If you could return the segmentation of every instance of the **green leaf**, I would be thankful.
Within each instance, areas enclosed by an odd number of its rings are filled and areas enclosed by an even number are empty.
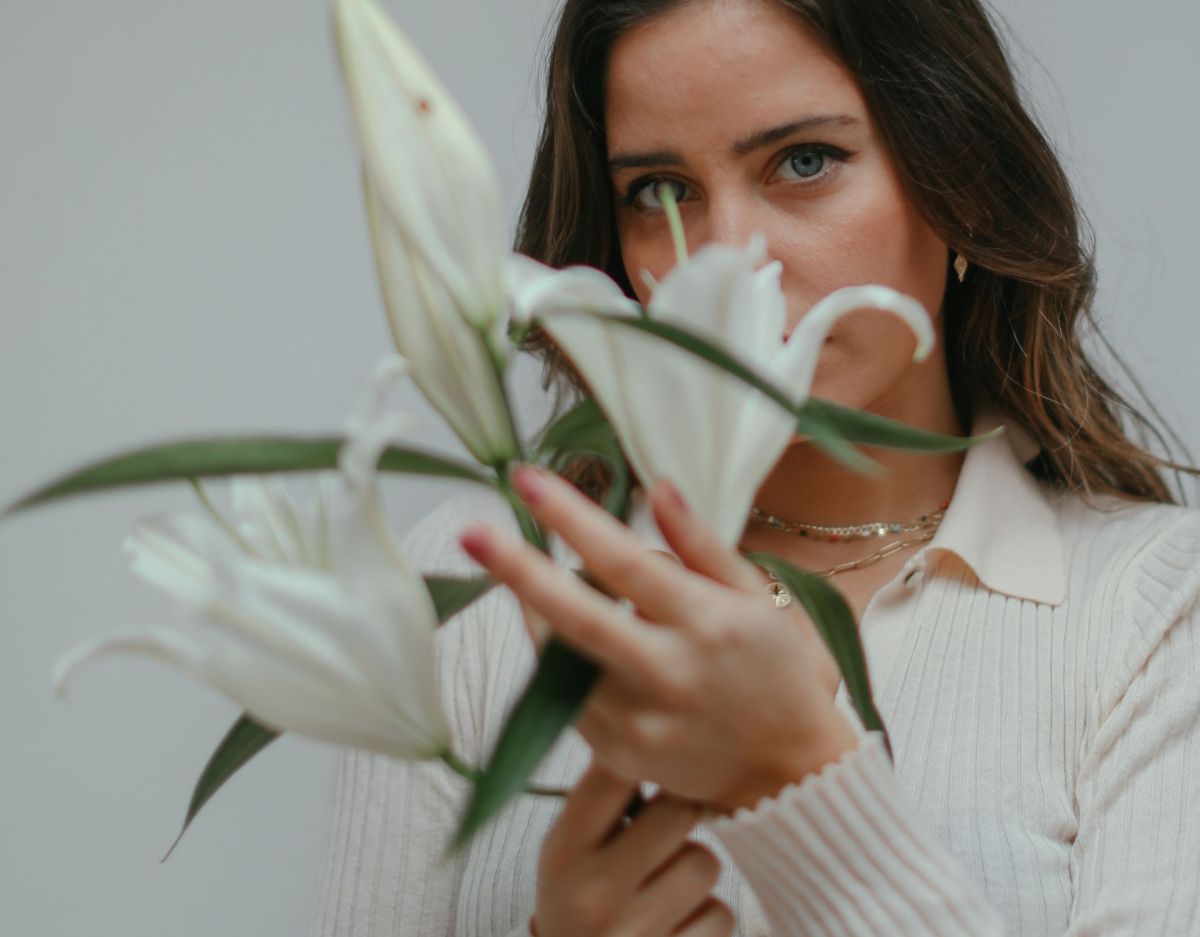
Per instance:
[[[554,637],[548,640],[541,653],[536,672],[507,719],[489,762],[476,783],[470,801],[449,849],[458,850],[516,794],[523,790],[527,779],[564,729],[574,722],[600,672],[597,666]]]
[[[745,555],[750,561],[773,572],[796,601],[800,602],[813,621],[834,658],[845,681],[850,700],[865,730],[881,730],[890,757],[891,747],[887,731],[873,699],[865,656],[854,616],[843,596],[822,577],[795,567],[778,556],[767,552],[753,552]]]
[[[439,623],[444,623],[485,594],[496,584],[489,576],[467,577],[425,576],[424,580],[433,600]]]
[[[615,432],[606,414],[594,398],[585,397],[561,416],[544,432],[535,449],[535,455],[558,473],[574,458],[581,455],[591,455],[606,462],[612,471],[612,482],[606,494],[604,506],[608,512],[623,520],[627,519],[630,503],[630,476],[628,464]]]
[[[161,444],[123,453],[88,465],[36,490],[5,509],[3,516],[66,497],[146,484],[244,474],[262,474],[336,469],[339,450],[344,440],[339,437],[306,438],[292,437],[221,437]],[[405,447],[389,447],[379,462],[379,471],[449,477],[491,485],[491,479],[473,466],[435,454]]]
[[[834,460],[853,470],[869,476],[878,477],[882,470],[882,466],[858,450],[840,434],[837,428],[820,412],[806,406],[797,417],[796,430],[800,433],[810,437],[814,444]]]
[[[844,439],[855,443],[933,453],[946,453],[962,451],[1001,434],[1004,430],[1003,425],[978,436],[950,436],[922,429],[872,413],[858,410],[818,398],[810,398],[805,407],[806,416],[822,420]]]
[[[261,725],[244,713],[233,725],[210,758],[194,789],[183,826],[175,841],[160,862],[165,862],[199,811],[222,785],[252,758],[278,737],[280,733]]]
[[[623,315],[579,309],[578,314],[591,316],[657,336],[705,360],[759,390],[790,412],[797,413],[798,409],[791,396],[762,375],[751,365],[742,361],[699,334],[675,324],[638,316]]]

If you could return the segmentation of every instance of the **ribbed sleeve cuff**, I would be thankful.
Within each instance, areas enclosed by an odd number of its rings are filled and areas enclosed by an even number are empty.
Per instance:
[[[533,919],[531,918],[510,932],[506,937],[534,937],[530,926],[530,921]]]
[[[900,792],[880,731],[864,733],[858,746],[821,770],[746,808],[707,821],[755,892],[776,937],[795,934],[875,935],[879,934],[996,935],[1004,933],[999,916],[934,837],[916,820],[915,809]]]

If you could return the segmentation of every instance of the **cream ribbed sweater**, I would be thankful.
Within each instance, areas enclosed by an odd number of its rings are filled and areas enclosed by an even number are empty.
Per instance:
[[[892,736],[894,771],[875,732],[834,765],[733,816],[713,819],[692,834],[720,856],[724,868],[715,893],[733,908],[741,937],[797,935],[1200,935],[1200,510],[1109,501],[1110,514],[1037,483],[1021,464],[1031,454],[1028,438],[1013,426],[1008,434],[970,451],[940,531],[870,603],[860,625],[879,708]],[[534,905],[539,847],[561,801],[520,796],[455,859],[439,861],[467,794],[465,783],[438,763],[405,764],[368,753],[341,753],[324,867],[315,901],[312,937],[524,936]],[[483,761],[535,662],[516,601],[504,590],[496,590],[440,629],[440,678],[457,750],[474,764]],[[516,529],[500,498],[473,492],[435,508],[405,539],[422,571],[479,572],[457,545],[456,533],[481,516]],[[587,743],[572,729],[563,736],[534,776],[539,783],[570,787],[591,759]],[[653,527],[641,511],[636,528],[656,547]]]

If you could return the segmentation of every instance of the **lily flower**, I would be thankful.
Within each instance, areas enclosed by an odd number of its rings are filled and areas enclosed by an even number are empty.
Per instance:
[[[503,199],[495,166],[469,123],[422,57],[373,0],[334,0],[334,24],[342,71],[361,147],[365,204],[378,274],[393,339],[399,353],[409,361],[413,380],[481,463],[495,465],[513,458],[519,450],[502,380],[512,350],[504,334],[504,278],[508,255]]]
[[[510,263],[509,288],[514,318],[537,321],[571,360],[606,413],[635,471],[647,487],[663,476],[675,482],[691,506],[731,546],[740,536],[756,492],[795,434],[796,416],[750,385],[706,361],[655,336],[580,310],[605,314],[627,314],[637,308],[611,279],[591,267],[554,270],[527,258]],[[673,269],[656,288],[645,312],[650,319],[686,328],[713,342],[784,391],[798,408],[808,399],[823,341],[840,316],[859,309],[879,309],[899,316],[917,336],[916,361],[926,357],[935,341],[929,316],[918,301],[883,286],[848,287],[830,294],[809,310],[783,342],[787,304],[780,285],[781,263],[775,262],[756,270],[765,253],[765,239],[757,235],[746,248],[709,244]]]
[[[403,558],[388,532],[373,475],[365,474],[401,425],[395,419],[370,420],[366,411],[382,402],[381,386],[373,386],[357,420],[358,434],[343,451],[343,473],[319,476],[316,499],[301,506],[277,478],[240,477],[233,480],[234,523],[216,515],[167,515],[141,522],[124,543],[136,574],[174,596],[197,616],[191,627],[128,632],[79,645],[58,661],[52,674],[56,691],[61,697],[73,672],[86,661],[112,653],[140,654],[172,663],[222,691],[266,727],[406,759],[438,758],[449,752],[450,732],[442,707],[435,660],[437,615],[424,580]],[[379,373],[376,385],[395,379],[399,369],[391,367]]]

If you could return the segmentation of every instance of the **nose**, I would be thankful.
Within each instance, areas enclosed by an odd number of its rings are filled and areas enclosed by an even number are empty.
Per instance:
[[[755,207],[747,196],[740,193],[728,191],[710,194],[704,243],[716,243],[736,247],[744,247],[755,233],[766,230],[762,227]]]
[[[700,239],[694,242],[694,246],[698,247],[706,243],[714,243],[744,249],[756,234],[766,237],[766,251],[756,265],[757,270],[771,263],[775,258],[770,230],[760,204],[749,195],[734,191],[728,191],[711,194],[703,220],[703,228]]]

